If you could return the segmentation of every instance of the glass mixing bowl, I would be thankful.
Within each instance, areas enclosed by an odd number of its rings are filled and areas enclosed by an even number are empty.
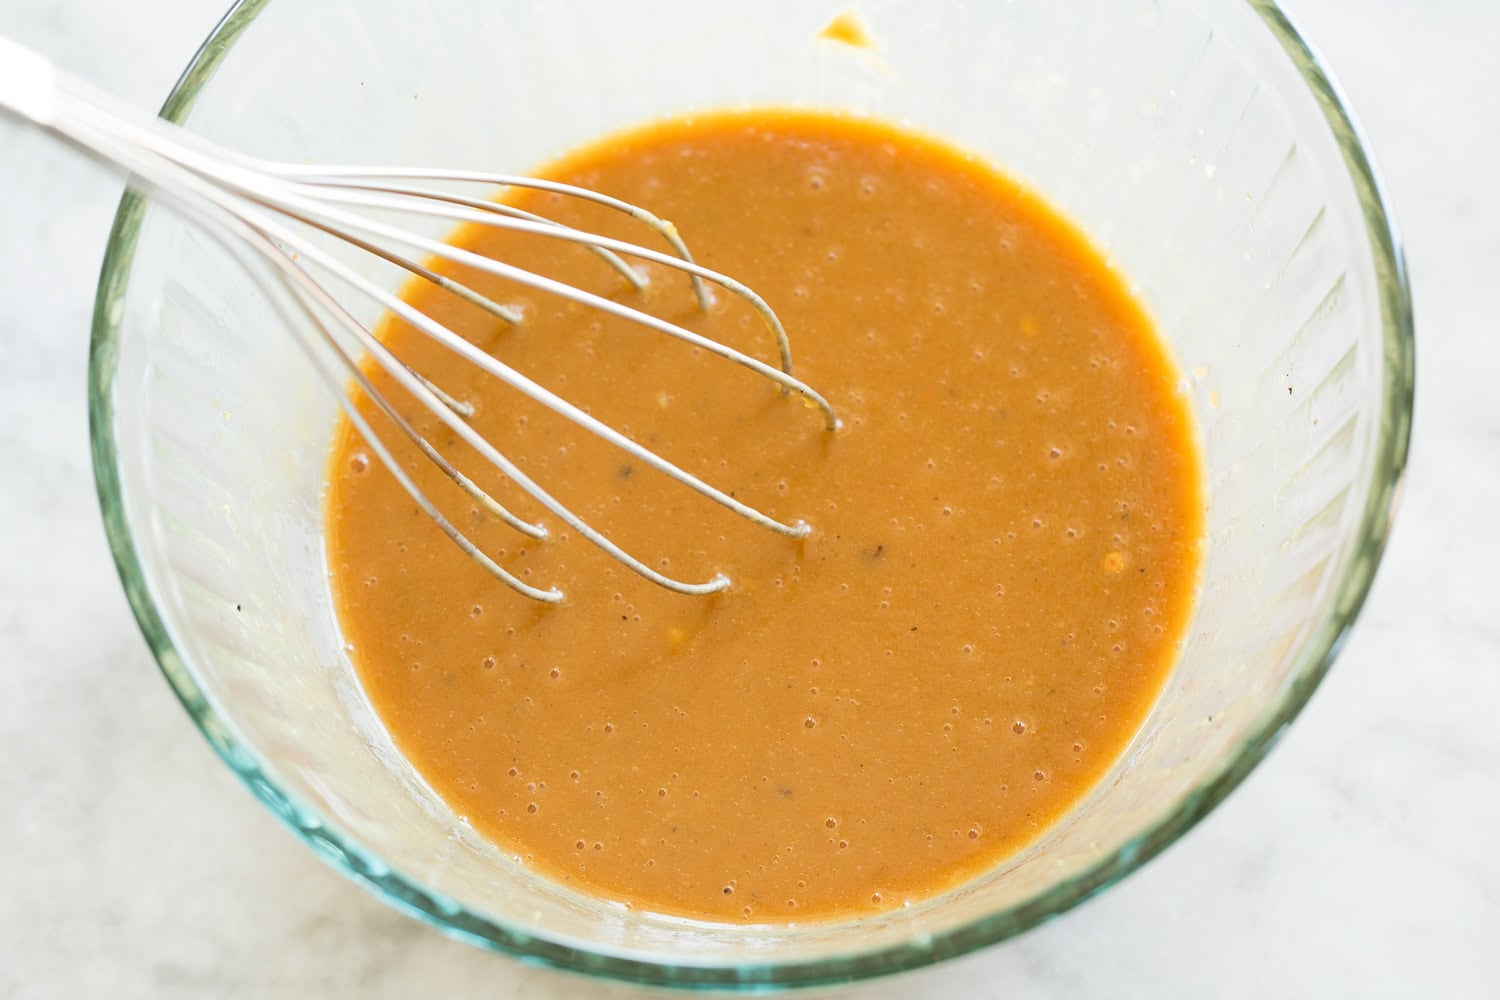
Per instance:
[[[1411,311],[1399,248],[1358,134],[1318,61],[1273,4],[1240,0],[1114,0],[984,3],[858,0],[873,51],[816,37],[844,0],[570,0],[412,4],[399,0],[243,0],[206,42],[168,101],[163,114],[236,149],[291,161],[426,164],[521,172],[597,134],[671,113],[759,102],[834,107],[908,123],[988,157],[1077,221],[1124,269],[1170,342],[1200,421],[1208,477],[1210,542],[1198,610],[1178,668],[1128,753],[1066,819],[991,875],[893,914],[801,926],[719,926],[626,911],[541,880],[462,823],[400,757],[357,686],[329,603],[320,526],[320,494],[335,407],[253,283],[213,242],[137,195],[123,199],[101,279],[92,348],[92,421],[97,478],[109,536],[133,609],[166,677],[213,746],[262,801],[333,865],[395,905],[457,937],[541,963],[644,983],[754,988],[851,980],[934,962],[1012,936],[1120,879],[1185,832],[1245,776],[1309,698],[1358,611],[1387,535],[1409,436],[1413,369]]]

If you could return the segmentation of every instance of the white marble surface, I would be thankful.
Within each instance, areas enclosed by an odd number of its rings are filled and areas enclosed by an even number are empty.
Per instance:
[[[1200,827],[1123,885],[1022,938],[943,967],[852,990],[855,997],[1199,996],[1242,997],[1500,996],[1500,528],[1500,336],[1500,89],[1494,75],[1500,8],[1489,0],[1288,0],[1288,6],[1336,70],[1380,157],[1407,241],[1419,316],[1418,430],[1399,527],[1362,620],[1332,675],[1272,757]],[[160,679],[121,595],[99,523],[89,467],[84,373],[92,290],[119,187],[90,164],[0,123],[0,777],[0,997],[500,996],[589,999],[628,992],[528,968],[447,940],[390,910],[332,872],[281,828],[216,760]],[[139,103],[155,107],[220,12],[219,0],[3,0],[0,28]]]

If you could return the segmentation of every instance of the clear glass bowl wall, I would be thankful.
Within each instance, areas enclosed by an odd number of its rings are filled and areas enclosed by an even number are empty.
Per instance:
[[[1060,825],[997,872],[947,895],[883,917],[796,927],[721,927],[627,911],[541,881],[454,816],[399,756],[362,695],[343,650],[325,586],[319,496],[335,406],[256,285],[217,245],[168,212],[127,196],[110,249],[98,305],[92,376],[96,461],[108,530],[135,610],[167,677],[211,742],[260,797],[330,862],[443,929],[488,946],[600,975],[683,985],[804,984],[874,975],[960,953],[1020,931],[1127,873],[1183,832],[1246,773],[1315,687],[1363,597],[1385,536],[1410,420],[1411,330],[1401,262],[1362,149],[1318,66],[1272,6],[1224,0],[969,3],[860,2],[878,48],[867,52],[814,37],[841,5],[778,0],[411,4],[391,0],[242,2],[208,42],[166,108],[203,135],[254,154],[294,161],[429,164],[521,172],[603,132],[665,115],[749,103],[832,107],[904,122],[980,153],[1030,185],[1082,225],[1128,275],[1169,339],[1200,422],[1208,470],[1210,545],[1199,610],[1179,666],[1144,729],[1106,780]]]

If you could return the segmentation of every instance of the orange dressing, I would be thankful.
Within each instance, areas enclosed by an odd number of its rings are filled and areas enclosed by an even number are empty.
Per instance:
[[[424,489],[498,561],[536,586],[560,585],[568,600],[551,608],[522,599],[478,568],[419,512],[346,422],[338,432],[328,500],[328,542],[336,607],[364,688],[405,756],[472,826],[556,880],[642,909],[731,922],[817,919],[888,908],[939,893],[991,868],[1055,822],[1118,759],[1161,690],[1186,630],[1200,558],[1203,498],[1190,414],[1163,346],[1121,280],[1073,228],[1004,177],[949,148],[884,125],[813,113],[755,111],[669,121],[611,138],[558,162],[544,174],[640,203],[676,224],[701,263],[747,282],[777,310],[791,336],[797,373],[833,401],[845,426],[829,435],[813,410],[731,363],[594,311],[452,266],[444,270],[526,315],[515,328],[431,286],[412,284],[405,297],[479,346],[721,488],[783,520],[807,519],[814,533],[798,542],[751,525],[530,403],[396,321],[381,334],[415,368],[477,409],[473,425],[586,519],[646,561],[686,580],[728,573],[734,586],[714,597],[681,597],[647,583],[544,515],[415,405],[420,430],[505,504],[554,528],[554,538],[534,543],[485,517],[413,448],[397,449]],[[721,290],[704,316],[682,275],[648,264],[649,288],[636,293],[594,255],[567,243],[468,227],[454,242],[633,305],[774,362],[776,349],[754,311]],[[590,205],[527,192],[509,200],[562,222],[655,246],[639,225]]]

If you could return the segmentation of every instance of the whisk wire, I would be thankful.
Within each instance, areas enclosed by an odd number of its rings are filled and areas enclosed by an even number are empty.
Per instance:
[[[563,599],[560,589],[535,587],[500,565],[442,513],[401,464],[346,389],[351,385],[485,512],[534,540],[547,537],[546,528],[511,513],[428,441],[375,385],[360,356],[368,358],[495,470],[581,536],[649,581],[684,594],[710,594],[730,585],[723,573],[698,583],[670,578],[633,556],[560,502],[467,422],[475,411],[410,367],[351,313],[307,266],[422,333],[498,380],[663,474],[763,528],[797,539],[809,533],[807,523],[779,521],[693,475],[495,358],[381,286],[280,220],[304,224],[419,276],[512,324],[523,316],[407,255],[424,254],[580,304],[697,347],[762,376],[821,412],[826,430],[837,429],[839,420],[827,400],[792,374],[790,346],[784,326],[762,298],[742,283],[696,263],[673,226],[645,210],[607,195],[548,180],[472,171],[343,166],[315,167],[262,161],[230,151],[135,111],[54,69],[45,61],[0,37],[0,56],[22,53],[0,77],[0,109],[10,109],[123,169],[222,244],[254,277],[372,452],[426,515],[478,565],[526,597],[551,603]],[[645,282],[630,258],[687,273],[702,310],[712,305],[709,283],[747,301],[770,328],[778,348],[779,368],[695,332],[609,298],[366,217],[351,209],[409,213],[573,242],[600,256],[637,290]],[[628,215],[661,235],[673,254],[586,232],[517,208],[419,186],[432,181],[528,188],[589,201]],[[269,263],[279,283],[246,262],[250,253]],[[342,377],[314,341],[336,356]]]
[[[802,396],[822,413],[827,431],[837,430],[839,421],[830,403],[809,386],[792,377],[789,339],[778,317],[754,290],[731,277],[693,262],[628,242],[548,222],[541,224],[447,205],[419,206],[397,199],[360,196],[357,192],[345,190],[323,194],[323,200],[382,210],[414,212],[539,236],[601,247],[684,272],[717,285],[746,301],[759,313],[776,340],[782,366],[779,370],[747,355],[654,316],[557,281],[487,258],[355,215],[338,212],[336,228],[350,226],[436,256],[471,265],[477,269],[602,310],[694,344],[750,369]],[[311,199],[295,202],[331,220],[335,218],[334,210]],[[291,195],[283,210],[291,214]],[[313,224],[311,218],[301,220]]]
[[[437,190],[392,184],[378,184],[366,182],[348,185],[357,189],[457,205],[475,210],[558,227],[568,228],[555,220],[502,203],[446,193]],[[649,282],[616,253],[596,244],[584,244],[584,248],[603,260],[636,291],[643,291]],[[709,305],[699,303],[705,311]]]
[[[209,203],[243,219],[260,238],[249,242],[258,249],[269,252],[272,263],[291,279],[288,283],[296,297],[309,296],[340,324],[381,367],[505,476],[589,541],[645,579],[679,593],[701,595],[724,589],[730,582],[722,573],[703,583],[684,581],[662,574],[608,539],[539,485],[470,426],[450,412],[416,374],[307,275],[292,253],[313,262],[340,280],[509,383],[547,393],[542,388],[476,348],[307,241],[246,206],[234,206],[228,199],[241,197],[208,184],[177,164],[167,161],[153,166],[188,175],[175,178],[181,190],[199,194]],[[398,464],[361,414],[350,419],[384,465],[431,519],[483,568],[526,596],[549,602],[560,599],[560,592],[533,587],[503,569],[444,517]],[[438,452],[399,416],[314,314],[314,328],[339,355],[351,376],[387,416],[397,416],[396,425],[429,457]],[[661,467],[662,459],[556,397],[546,394],[592,423],[612,444],[623,445],[645,463]],[[539,528],[521,521],[477,488],[471,494],[489,509],[499,508],[506,523],[524,525],[534,537]],[[667,462],[666,474],[711,495],[718,491]],[[786,533],[796,527],[779,525],[762,513],[727,497],[757,523],[768,522]],[[460,486],[473,483],[453,469]],[[116,150],[122,160],[132,161],[128,151]],[[344,405],[345,414],[357,413],[357,407]],[[150,176],[153,167],[134,165]],[[339,390],[341,406],[347,401],[343,390]]]
[[[153,120],[145,125],[126,121],[138,141],[171,160],[237,190],[256,203],[347,240],[351,229],[381,238],[592,307],[687,342],[747,368],[802,396],[822,413],[827,431],[840,426],[830,403],[809,386],[792,376],[789,340],[779,318],[756,292],[733,278],[704,267],[692,260],[550,222],[539,223],[441,203],[421,206],[423,214],[600,247],[679,270],[722,287],[751,304],[773,332],[781,359],[781,371],[743,353],[652,315],[558,281],[320,203],[319,199],[367,208],[410,212],[419,210],[411,201],[331,187],[345,172],[375,176],[403,175],[398,168],[301,167],[271,164],[194,147],[206,144],[204,140],[180,141],[178,133],[166,134]],[[410,170],[404,175],[465,180],[482,179],[578,196],[653,222],[678,239],[673,228],[634,206],[602,194],[550,181],[479,172]],[[277,177],[305,175],[316,178],[312,189],[296,181],[278,191]],[[408,260],[400,265],[409,269],[421,266]],[[105,124],[115,124],[107,113]]]
[[[783,525],[751,507],[744,505],[680,469],[483,352],[443,326],[312,245],[283,230],[271,234],[332,275],[370,296],[380,305],[515,388],[677,480],[716,500],[722,497],[732,509],[756,523],[787,534],[797,531],[797,526]],[[705,583],[690,583],[660,573],[599,532],[532,479],[468,425],[437,409],[438,416],[524,491],[579,534],[640,575],[665,588],[686,594],[708,594],[724,588],[730,581],[722,573]],[[350,334],[408,391],[421,398],[420,387],[406,366],[377,338],[340,308],[335,313]],[[320,284],[311,281],[311,286],[322,292]]]
[[[276,241],[280,227],[240,195],[217,186],[151,148],[133,144],[107,132],[93,133],[85,116],[77,137],[102,155],[129,170],[165,200],[184,210],[184,216],[227,249],[256,281],[291,330],[311,328],[339,360],[346,374],[429,457],[438,454],[374,387],[360,365],[335,338],[318,312],[319,308],[368,334]],[[558,588],[538,589],[505,569],[456,527],[414,481],[345,390],[345,384],[304,337],[294,339],[332,392],[337,403],[386,470],[438,528],[481,568],[526,597],[546,603],[557,603],[564,596]],[[447,406],[416,374],[406,370],[412,382],[403,386],[441,418]],[[520,520],[482,492],[481,504],[530,537],[545,537],[545,528]],[[264,281],[260,272],[244,260],[246,246],[277,270],[283,280],[279,288]],[[288,313],[283,294],[296,304],[306,323],[300,324]],[[483,439],[455,416],[450,425],[483,443]],[[224,232],[235,236],[239,241],[223,239]]]
[[[360,364],[343,349],[318,317],[314,304],[359,329],[359,324],[321,287],[306,280],[306,273],[265,234],[252,225],[247,241],[290,279],[287,283],[304,316],[341,362],[346,373],[377,406],[460,486],[504,522],[531,538],[546,538],[546,527],[531,524],[516,517],[486,494],[453,467],[397,413],[371,383]],[[556,586],[544,589],[531,585],[503,567],[462,532],[431,501],[396,459],[326,364],[306,342],[299,340],[306,354],[334,394],[339,406],[380,462],[442,532],[484,570],[524,596],[547,604],[562,601],[563,593]]]
[[[593,203],[626,215],[661,236],[681,260],[694,264],[693,256],[674,225],[639,206],[596,191],[541,178],[490,172],[426,168],[357,166],[308,165],[267,163],[268,172],[284,177],[353,188],[370,188],[375,181],[403,180],[472,183],[494,188],[521,188],[544,192]],[[700,309],[707,312],[713,301],[702,276],[693,274],[691,280]],[[489,211],[494,202],[484,206]],[[789,363],[789,350],[785,359]]]

